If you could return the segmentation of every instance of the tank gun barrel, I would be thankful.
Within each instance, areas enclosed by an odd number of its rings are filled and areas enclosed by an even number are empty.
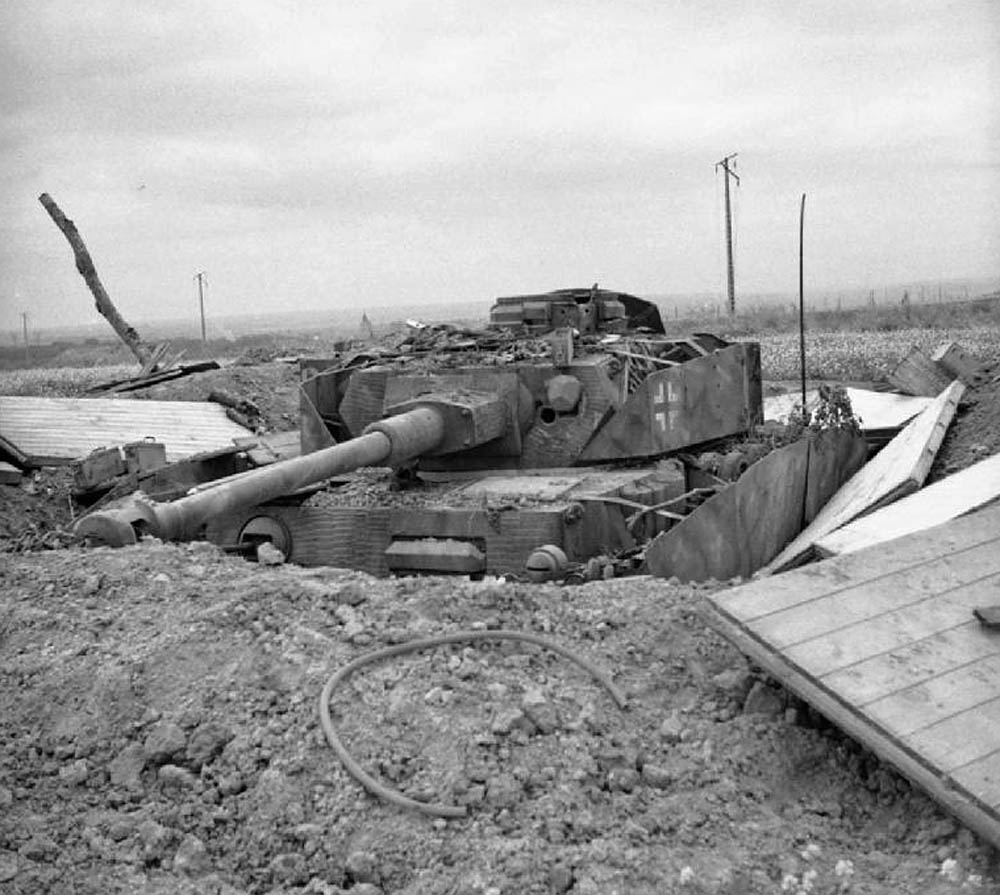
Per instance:
[[[224,482],[168,503],[157,503],[140,494],[122,507],[98,511],[82,518],[74,528],[79,536],[112,546],[132,545],[145,533],[170,541],[195,538],[206,521],[213,517],[277,498],[337,475],[367,466],[398,465],[426,453],[444,452],[455,447],[464,448],[502,433],[503,416],[494,412],[486,416],[492,425],[482,425],[482,414],[468,411],[468,402],[458,404],[443,399],[412,403],[409,408],[371,424],[359,437],[314,452],[230,477]],[[464,427],[454,425],[463,419],[481,423]]]

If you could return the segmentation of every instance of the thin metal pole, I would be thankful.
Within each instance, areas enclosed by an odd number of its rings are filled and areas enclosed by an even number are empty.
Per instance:
[[[30,363],[30,350],[28,326],[28,316],[27,312],[22,312],[23,335],[24,341],[25,360],[26,364]]]
[[[725,190],[725,211],[726,233],[728,305],[730,317],[735,314],[735,302],[734,269],[732,249],[731,208],[730,201],[729,172],[727,167],[724,172]]]
[[[800,347],[801,392],[803,415],[806,409],[806,373],[804,307],[803,247],[804,225],[804,214],[806,195],[802,193],[800,209],[799,256],[799,325]]]
[[[207,341],[206,336],[206,332],[203,295],[203,286],[204,272],[200,271],[195,275],[198,285],[200,311],[201,327],[201,337],[204,344]]]

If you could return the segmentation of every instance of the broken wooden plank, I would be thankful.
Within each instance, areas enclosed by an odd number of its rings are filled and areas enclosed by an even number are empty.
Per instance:
[[[916,490],[924,481],[965,388],[963,384],[956,381],[903,430],[871,461],[863,467],[837,492],[814,520],[766,566],[769,571],[780,571],[802,563],[809,557],[816,541],[855,519]]]
[[[220,364],[213,360],[206,360],[175,366],[170,366],[150,375],[141,377],[133,377],[102,384],[88,389],[88,393],[121,393],[140,390],[158,384],[186,376],[191,374],[220,368]]]
[[[953,378],[943,368],[939,366],[918,347],[914,346],[907,355],[887,378],[890,384],[899,391],[909,395],[919,396],[936,397],[949,385]]]
[[[1000,846],[1000,636],[980,626],[969,610],[1000,585],[1000,504],[996,504],[928,530],[708,596],[706,612],[710,621],[757,663],[853,737],[877,753],[988,841]]]
[[[157,344],[153,350],[149,358],[142,366],[137,378],[144,378],[163,368],[161,362],[169,349],[170,343],[165,341]]]
[[[960,346],[955,341],[943,343],[933,354],[930,359],[953,378],[958,379],[968,386],[976,386],[986,379],[988,365],[972,357]]]
[[[20,396],[0,396],[0,436],[12,444],[25,459],[27,466],[62,465],[87,455],[97,448],[119,445],[149,437],[164,442],[168,463],[196,453],[231,445],[233,438],[249,435],[248,430],[228,420],[222,407],[207,402],[154,401],[100,398],[44,398]]]
[[[850,552],[941,524],[1000,498],[1000,454],[996,454],[872,513],[864,516],[815,541],[814,548],[819,556],[826,557]]]

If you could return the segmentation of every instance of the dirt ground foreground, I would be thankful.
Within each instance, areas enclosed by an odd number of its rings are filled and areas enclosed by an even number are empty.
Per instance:
[[[693,587],[640,576],[573,587],[433,578],[378,580],[353,571],[249,564],[206,544],[170,545],[151,540],[117,551],[66,546],[56,530],[68,517],[65,473],[47,472],[24,488],[4,488],[0,521],[0,893],[119,893],[433,895],[696,893],[1000,893],[999,856],[883,763],[762,675],[706,624],[698,610],[706,592],[727,584]],[[526,631],[549,639],[603,668],[629,699],[624,711],[589,673],[557,654],[518,642],[458,644],[389,659],[360,670],[332,695],[333,718],[345,746],[371,775],[413,798],[462,806],[468,816],[450,821],[397,807],[366,793],[344,768],[322,734],[316,709],[324,682],[346,663],[380,647],[456,630]],[[972,395],[947,440],[934,474],[950,473],[1000,449],[1000,405],[995,384]],[[266,395],[269,370],[286,387],[289,370],[261,364],[240,374]],[[295,416],[287,402],[275,402],[273,427]],[[204,398],[193,377],[182,386]]]

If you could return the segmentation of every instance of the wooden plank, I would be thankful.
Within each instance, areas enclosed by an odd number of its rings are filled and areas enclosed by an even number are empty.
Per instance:
[[[995,753],[954,771],[950,776],[952,782],[968,791],[980,804],[992,808],[994,813],[1000,812],[1000,754]],[[949,782],[946,777],[945,783]]]
[[[151,353],[149,357],[143,364],[137,378],[144,378],[150,376],[157,368],[169,349],[170,343],[166,341],[157,344]]]
[[[904,738],[904,742],[942,769],[950,772],[967,764],[1000,752],[1000,694],[993,699],[972,707],[912,733]]]
[[[888,761],[986,839],[1000,845],[1000,637],[972,618],[972,607],[995,601],[1000,584],[1000,505],[994,505],[932,529],[708,597],[707,615],[712,623],[756,662],[854,737]],[[782,585],[781,599],[761,614],[767,587]],[[749,593],[755,615],[735,616]]]
[[[173,360],[164,364],[162,370],[147,376],[137,378],[133,377],[123,380],[119,380],[92,387],[87,390],[87,394],[111,393],[118,394],[146,389],[155,385],[181,378],[194,373],[220,368],[220,364],[213,360],[200,361],[174,366],[179,356]]]
[[[952,554],[960,555],[976,549],[983,544],[997,544],[1000,551],[1000,506],[992,505],[948,523],[893,542],[891,550],[876,546],[795,570],[795,575],[786,574],[767,576],[739,588],[721,593],[714,598],[719,608],[738,620],[749,622],[759,617],[852,588],[862,581],[887,583],[893,574],[913,566],[932,564],[937,558]]]
[[[952,377],[940,367],[918,347],[914,346],[896,368],[886,377],[894,388],[909,395],[935,397],[947,388]]]
[[[843,554],[941,524],[984,505],[1000,497],[1000,454],[996,454],[872,513],[855,520],[816,541],[814,547],[821,557]]]
[[[855,701],[863,705],[866,713],[884,726],[903,736],[988,700],[996,695],[1000,686],[1000,653],[990,653],[889,693],[866,703],[855,694]],[[878,679],[878,669],[867,668],[869,679]]]
[[[865,705],[907,688],[959,669],[967,663],[997,655],[998,645],[994,638],[984,636],[978,623],[970,619],[967,623],[882,654],[868,658],[864,661],[828,674],[823,679],[823,684],[835,690],[845,698],[859,705]]]
[[[850,588],[836,591],[757,620],[753,628],[774,645],[783,648],[876,620],[883,616],[902,610],[917,613],[924,611],[926,600],[937,602],[960,600],[965,588],[972,588],[979,596],[979,604],[989,597],[991,588],[1000,582],[996,567],[997,541],[991,541],[957,555],[947,556],[934,563],[908,568],[894,574],[888,587],[885,579],[872,582],[861,582]]]
[[[958,380],[951,385],[898,435],[870,462],[863,467],[837,492],[812,523],[767,566],[768,570],[779,571],[798,565],[809,552],[814,542],[858,517],[920,486],[928,472],[965,387]]]
[[[787,656],[814,675],[820,677],[880,653],[887,653],[967,622],[971,617],[971,609],[994,596],[1000,583],[1000,571],[943,594],[940,599],[929,598],[915,605],[906,606],[832,631],[825,631],[812,638],[800,640],[783,651]]]

